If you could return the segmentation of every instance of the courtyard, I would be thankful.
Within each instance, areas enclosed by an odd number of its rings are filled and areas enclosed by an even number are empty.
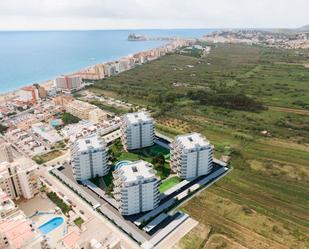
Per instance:
[[[153,165],[156,171],[156,175],[164,182],[166,179],[167,183],[163,185],[163,190],[166,190],[170,188],[180,182],[180,180],[173,176],[171,178],[170,159],[170,151],[167,149],[155,143],[153,146],[145,148],[129,151],[125,151],[122,144],[120,139],[116,139],[113,143],[109,148],[109,157],[112,164],[108,174],[102,177],[98,177],[90,180],[101,189],[104,189],[105,193],[112,196],[113,186],[113,171],[115,170],[115,166],[120,163],[141,160],[147,161]]]

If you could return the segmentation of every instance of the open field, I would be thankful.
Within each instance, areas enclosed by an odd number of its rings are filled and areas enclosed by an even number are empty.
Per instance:
[[[64,154],[64,151],[62,150],[54,150],[52,151],[51,151],[45,154],[34,156],[35,157],[31,158],[39,164],[42,164],[46,162],[50,161],[58,157],[59,157]]]
[[[156,126],[158,131],[172,137],[178,134],[195,131],[203,133],[214,144],[216,157],[227,156],[231,157],[230,164],[235,168],[230,174],[186,204],[182,209],[198,220],[203,228],[209,229],[210,234],[193,229],[176,247],[183,248],[309,248],[308,230],[309,226],[309,198],[308,194],[309,184],[309,116],[305,114],[309,106],[309,70],[300,65],[295,65],[309,59],[309,51],[281,50],[254,46],[221,44],[212,47],[211,53],[205,58],[177,55],[169,55],[114,77],[99,82],[93,88],[97,93],[104,94],[150,109],[157,122]],[[249,98],[249,103],[259,102],[265,109],[254,111],[247,109],[243,106],[232,105],[228,108],[219,105],[216,101],[209,103],[196,98],[195,93],[209,91],[212,95],[243,94]],[[191,64],[195,67],[186,67]],[[187,94],[193,91],[193,95]]]

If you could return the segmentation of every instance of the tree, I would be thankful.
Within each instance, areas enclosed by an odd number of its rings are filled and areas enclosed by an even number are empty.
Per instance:
[[[152,163],[155,167],[159,167],[163,168],[165,163],[165,159],[164,155],[160,154],[156,156],[152,159]]]

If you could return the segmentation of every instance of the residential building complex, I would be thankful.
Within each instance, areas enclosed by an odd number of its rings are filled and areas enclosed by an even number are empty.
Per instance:
[[[212,168],[213,158],[213,147],[205,137],[200,134],[196,133],[190,134],[177,136],[171,146],[171,167],[173,171],[177,173],[180,177],[184,179],[188,179],[208,174]]]
[[[56,88],[59,90],[68,91],[75,90],[81,88],[82,80],[78,75],[73,75],[69,76],[63,76],[57,77],[55,81],[56,85]]]
[[[95,123],[99,123],[104,121],[107,120],[108,116],[107,112],[104,111],[98,108],[96,108],[92,110],[89,113],[89,121],[91,121]]]
[[[81,101],[77,100],[73,100],[73,101],[69,103],[65,106],[65,110],[69,113],[81,119],[88,120],[89,120],[89,113],[93,110],[97,109],[99,108],[86,102]]]
[[[160,196],[159,187],[160,181],[156,177],[155,172],[153,169],[151,164],[145,161],[139,160],[141,161],[132,162],[117,169],[113,172],[114,182],[114,196],[118,204],[120,213],[123,215],[130,215],[151,210],[155,208],[159,205],[159,194]]]
[[[25,159],[20,159],[19,161],[7,162],[0,163],[0,188],[7,193],[8,196],[12,199],[18,199],[21,197],[28,199],[32,198],[35,194],[39,193],[39,182],[38,177],[36,173],[38,168],[30,163],[25,163]]]
[[[10,197],[1,189],[0,190],[0,219],[5,217],[13,213],[17,210],[17,207]]]
[[[23,103],[28,104],[36,104],[40,98],[38,89],[34,86],[28,86],[21,88],[18,92],[18,100]]]
[[[11,145],[3,141],[0,141],[0,163],[3,162],[12,162],[14,159],[13,155],[13,151]]]
[[[148,113],[144,112],[139,112],[135,113],[129,113],[123,116],[122,121],[121,127],[121,131],[122,137],[121,137],[123,145],[126,150],[132,150],[152,146],[154,143],[155,129],[154,120],[150,117]]]
[[[89,137],[77,139],[71,146],[71,153],[73,173],[74,173],[76,180],[80,181],[106,175],[108,173],[109,169],[107,165],[107,150],[106,143],[95,135]]]
[[[41,235],[33,226],[32,222],[25,215],[20,209],[11,215],[0,220],[0,248],[5,249],[44,249],[49,247],[44,246],[44,239]]]

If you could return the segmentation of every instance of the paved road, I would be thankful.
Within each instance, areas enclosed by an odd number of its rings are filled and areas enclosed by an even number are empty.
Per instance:
[[[49,173],[48,172],[46,168],[41,168],[40,171],[40,175],[44,177],[52,184],[52,189],[53,189],[62,193],[75,203],[77,205],[76,209],[81,210],[82,210],[88,214],[101,221],[103,227],[99,229],[104,229],[104,227],[115,233],[120,239],[124,242],[125,248],[139,248],[138,244],[114,225],[109,222],[106,218],[95,211],[90,207],[88,203],[87,203],[77,195],[70,189]]]

